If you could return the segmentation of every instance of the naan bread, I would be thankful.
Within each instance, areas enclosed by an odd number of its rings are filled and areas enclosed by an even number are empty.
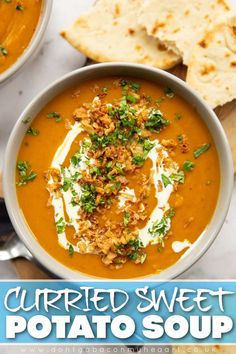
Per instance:
[[[224,17],[217,21],[214,25],[210,26],[208,30],[194,48],[189,63],[187,75],[187,82],[209,103],[212,108],[222,105],[233,100],[236,96],[236,15],[231,14]]]
[[[180,56],[167,49],[160,41],[152,37],[149,37],[137,22],[138,12],[144,0],[98,0],[95,5],[90,11],[79,17],[75,23],[69,28],[65,30],[61,33],[73,46],[90,58],[98,62],[121,61],[125,61],[145,64],[163,69],[167,69],[173,67],[181,60]]]
[[[148,34],[164,42],[168,47],[183,57],[183,63],[188,65],[189,60],[189,56],[195,44],[204,33],[207,26],[211,23],[218,17],[229,12],[231,7],[227,0],[155,0],[147,0],[144,4],[140,11],[139,23],[145,28]]]
[[[172,349],[172,353],[175,354],[195,354],[193,353],[202,354],[210,353],[221,354],[235,354],[236,352],[236,346],[232,346],[224,345],[226,346],[220,345],[214,345],[210,346],[204,345],[193,345],[191,346],[188,345],[184,346],[173,346]]]

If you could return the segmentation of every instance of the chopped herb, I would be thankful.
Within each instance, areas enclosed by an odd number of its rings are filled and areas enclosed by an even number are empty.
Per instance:
[[[7,56],[8,54],[8,52],[6,48],[2,46],[0,46],[0,51],[3,56]]]
[[[180,120],[182,118],[182,114],[180,113],[175,113],[174,119],[176,120]]]
[[[155,143],[152,143],[150,140],[146,139],[143,144],[143,147],[145,151],[149,152],[151,149],[152,151],[152,149],[155,145]]]
[[[16,10],[19,11],[23,11],[25,8],[23,5],[19,4],[16,6]]]
[[[71,158],[71,162],[75,168],[76,167],[79,165],[79,164],[81,160],[81,154],[79,150],[78,152],[74,153],[76,154],[72,156]]]
[[[158,108],[164,100],[164,97],[162,97],[156,100],[155,101],[156,105],[157,103]]]
[[[50,112],[47,114],[47,118],[55,118],[55,120],[57,123],[62,121],[62,117],[61,117],[60,113],[56,112]]]
[[[17,184],[17,186],[21,186],[25,185],[29,182],[34,180],[37,176],[37,174],[33,171],[32,170],[30,164],[26,161],[18,161],[17,166],[16,165],[19,175],[19,181]]]
[[[144,161],[145,163],[145,158],[143,156],[139,155],[134,155],[132,159],[132,163],[136,165],[143,165]]]
[[[179,172],[175,174],[171,174],[170,177],[173,181],[183,184],[185,181],[185,175],[183,171],[179,171]]]
[[[61,217],[56,223],[55,221],[56,229],[58,234],[62,234],[65,230],[66,225],[65,220]]]
[[[95,166],[90,169],[90,174],[95,174],[97,176],[101,176],[102,175],[101,170],[99,167]]]
[[[195,165],[193,162],[189,161],[185,161],[183,164],[183,169],[186,171],[192,171],[194,169]]]
[[[131,260],[136,261],[138,259],[139,255],[140,248],[143,248],[143,244],[141,240],[139,239],[133,239],[129,240],[128,244],[130,248],[127,254],[127,257]]]
[[[170,178],[163,174],[161,176],[163,184],[165,188],[170,184],[172,184]]]
[[[130,214],[127,210],[126,212],[125,210],[123,220],[124,226],[127,226],[129,224],[130,218]]]
[[[115,166],[118,173],[123,174],[124,173],[123,169],[123,165],[121,163],[117,162]]]
[[[133,104],[137,103],[137,99],[133,96],[131,95],[127,95],[126,97],[127,101]]]
[[[31,127],[27,129],[26,134],[28,135],[37,136],[39,133],[38,129]]]
[[[128,85],[128,82],[126,80],[122,79],[123,80],[119,80],[121,81],[119,82],[121,87],[124,87]]]
[[[177,138],[179,142],[183,142],[183,135],[181,134],[180,133],[177,137]]]
[[[102,90],[103,93],[108,93],[108,88],[107,87],[103,87]]]
[[[112,165],[113,165],[112,161],[109,161],[106,165],[106,169],[108,172],[112,170]]]
[[[141,85],[138,83],[131,83],[130,86],[133,91],[138,92],[140,89]]]
[[[194,151],[194,157],[197,158],[201,156],[201,155],[207,151],[208,151],[211,146],[211,144],[205,144],[203,145]]]
[[[160,132],[163,127],[169,125],[169,121],[166,119],[164,117],[161,111],[154,108],[152,108],[149,112],[148,120],[146,121],[145,126],[148,129],[155,132]]]
[[[69,252],[69,256],[71,256],[72,257],[74,253],[74,248],[70,243],[68,251]]]
[[[174,97],[174,93],[172,89],[170,87],[166,87],[164,90],[164,92],[165,96],[169,98],[173,98]]]
[[[96,188],[94,185],[87,183],[83,185],[82,186],[82,194],[80,198],[80,203],[85,212],[91,213],[95,211],[97,207],[96,203],[96,199],[97,195]]]
[[[149,227],[148,231],[152,237],[157,238],[157,242],[162,245],[163,248],[164,246],[164,238],[166,235],[168,231],[170,223],[170,218],[167,216],[163,216],[161,220],[159,222],[158,220],[154,222],[150,228]]]
[[[22,123],[27,124],[30,122],[31,118],[32,117],[29,117],[25,118],[23,121],[22,119]]]
[[[171,218],[175,216],[175,212],[173,207],[170,207],[169,212],[168,210],[167,217],[170,218]]]

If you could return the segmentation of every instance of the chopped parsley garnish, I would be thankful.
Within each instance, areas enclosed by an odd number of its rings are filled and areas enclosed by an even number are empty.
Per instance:
[[[141,85],[138,83],[131,83],[130,86],[133,91],[138,92],[140,89]]]
[[[155,101],[156,105],[157,103],[158,108],[164,100],[164,97],[162,97],[156,100]]]
[[[182,118],[182,114],[180,113],[175,113],[174,119],[176,120],[180,120]]]
[[[173,98],[174,97],[174,93],[172,89],[170,87],[166,87],[164,90],[164,92],[165,96],[169,98]]]
[[[127,226],[129,224],[130,218],[130,214],[127,210],[126,212],[125,210],[123,220],[124,226]]]
[[[118,173],[123,174],[124,174],[124,172],[123,168],[124,168],[122,164],[118,162],[117,162],[115,166],[116,169]]]
[[[35,128],[31,127],[29,127],[26,132],[27,136],[28,135],[36,136],[39,135],[39,130]]]
[[[56,112],[50,112],[47,114],[47,118],[54,118],[57,123],[61,122],[62,121],[62,117],[61,117],[60,113]]]
[[[149,152],[151,149],[152,151],[152,149],[155,145],[155,143],[152,143],[150,140],[146,139],[145,141],[144,139],[143,147],[146,152]]]
[[[71,256],[72,257],[74,253],[74,248],[70,243],[68,251],[70,257]]]
[[[163,173],[161,176],[163,184],[165,188],[170,184],[172,184],[171,179],[165,175]]]
[[[186,171],[192,171],[194,169],[195,165],[193,162],[189,161],[185,161],[183,164],[183,169]]]
[[[211,144],[205,144],[203,145],[194,151],[194,157],[197,158],[201,156],[201,155],[207,151],[208,151],[211,146]]]
[[[127,101],[133,104],[137,103],[137,98],[135,98],[135,97],[131,95],[127,95],[126,98]]]
[[[165,119],[161,111],[154,108],[151,108],[149,112],[148,119],[145,124],[145,127],[150,130],[154,132],[160,132],[163,127],[169,125],[169,120]]]
[[[170,177],[173,181],[183,184],[185,181],[185,175],[183,171],[180,171],[175,174],[174,173],[170,175]]]
[[[58,234],[62,234],[65,230],[66,224],[65,220],[61,217],[58,221],[55,222],[56,228]]]
[[[181,134],[180,133],[177,137],[177,138],[179,142],[183,142],[183,135]]]
[[[140,155],[134,155],[132,159],[132,163],[136,165],[143,165],[143,164],[145,161],[145,157]]]
[[[97,195],[96,188],[94,185],[87,183],[83,185],[82,186],[82,194],[80,198],[80,203],[85,212],[92,213],[96,210],[97,206],[96,203],[96,199]]]
[[[159,220],[155,221],[148,231],[153,238],[157,238],[158,243],[161,244],[162,247],[164,247],[164,238],[166,235],[169,229],[170,223],[170,219],[175,215],[174,210],[175,209],[171,208],[166,216],[165,214],[159,222]]]
[[[7,56],[8,55],[8,51],[5,47],[1,46],[0,47],[0,52],[3,56]]]
[[[97,176],[101,176],[102,174],[101,169],[99,167],[95,166],[90,169],[90,174],[92,174],[93,176],[93,174]]]
[[[17,184],[17,186],[21,186],[25,185],[29,182],[34,180],[37,176],[37,174],[33,171],[32,170],[30,164],[26,161],[18,161],[16,166],[19,174],[19,181]]]
[[[71,162],[75,168],[76,167],[79,165],[79,164],[81,160],[81,154],[79,151],[75,153],[71,158]]]
[[[32,117],[28,117],[23,120],[22,121],[23,124],[28,124],[30,122],[31,118]]]
[[[23,11],[25,8],[23,5],[19,4],[17,4],[16,9],[18,11]]]

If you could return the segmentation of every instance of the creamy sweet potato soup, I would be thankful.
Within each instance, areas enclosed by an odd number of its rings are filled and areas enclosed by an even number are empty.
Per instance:
[[[211,220],[217,202],[220,180],[218,156],[213,140],[207,128],[195,110],[169,88],[160,87],[153,83],[130,78],[113,78],[86,82],[65,92],[52,100],[38,115],[27,130],[20,149],[16,169],[17,192],[20,206],[28,223],[39,243],[56,259],[70,268],[95,276],[113,278],[131,278],[160,272],[175,263],[193,244]]]
[[[42,0],[0,0],[0,73],[4,72],[7,69],[16,62],[16,61],[22,54],[29,44],[37,26],[41,11]]]

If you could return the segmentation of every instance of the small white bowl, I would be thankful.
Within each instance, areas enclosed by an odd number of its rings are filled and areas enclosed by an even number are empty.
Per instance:
[[[38,24],[34,34],[28,46],[22,54],[16,61],[13,65],[12,65],[6,70],[0,74],[0,84],[4,83],[23,67],[26,62],[31,58],[32,58],[35,53],[39,48],[42,41],[43,36],[47,27],[50,17],[52,9],[53,0],[43,0],[41,12]]]
[[[195,107],[202,119],[208,127],[215,142],[220,161],[221,179],[220,191],[218,200],[214,214],[211,221],[194,245],[179,261],[161,273],[144,277],[149,280],[173,279],[186,270],[203,255],[213,242],[220,230],[223,224],[227,213],[231,198],[233,185],[233,165],[231,153],[227,139],[221,124],[215,114],[208,106],[185,82],[170,74],[164,71],[142,65],[127,63],[105,63],[89,66],[69,73],[53,83],[41,92],[28,106],[19,118],[11,134],[6,151],[3,178],[4,195],[8,212],[14,227],[19,236],[29,250],[38,261],[48,270],[61,278],[91,280],[92,276],[86,275],[69,268],[60,263],[44,250],[43,248],[37,241],[25,220],[19,205],[17,198],[15,183],[15,172],[18,152],[27,127],[22,121],[26,117],[35,117],[50,100],[70,87],[77,85],[85,80],[117,75],[118,76],[129,76],[154,82],[161,85],[170,87],[179,95],[183,97],[190,104]]]

